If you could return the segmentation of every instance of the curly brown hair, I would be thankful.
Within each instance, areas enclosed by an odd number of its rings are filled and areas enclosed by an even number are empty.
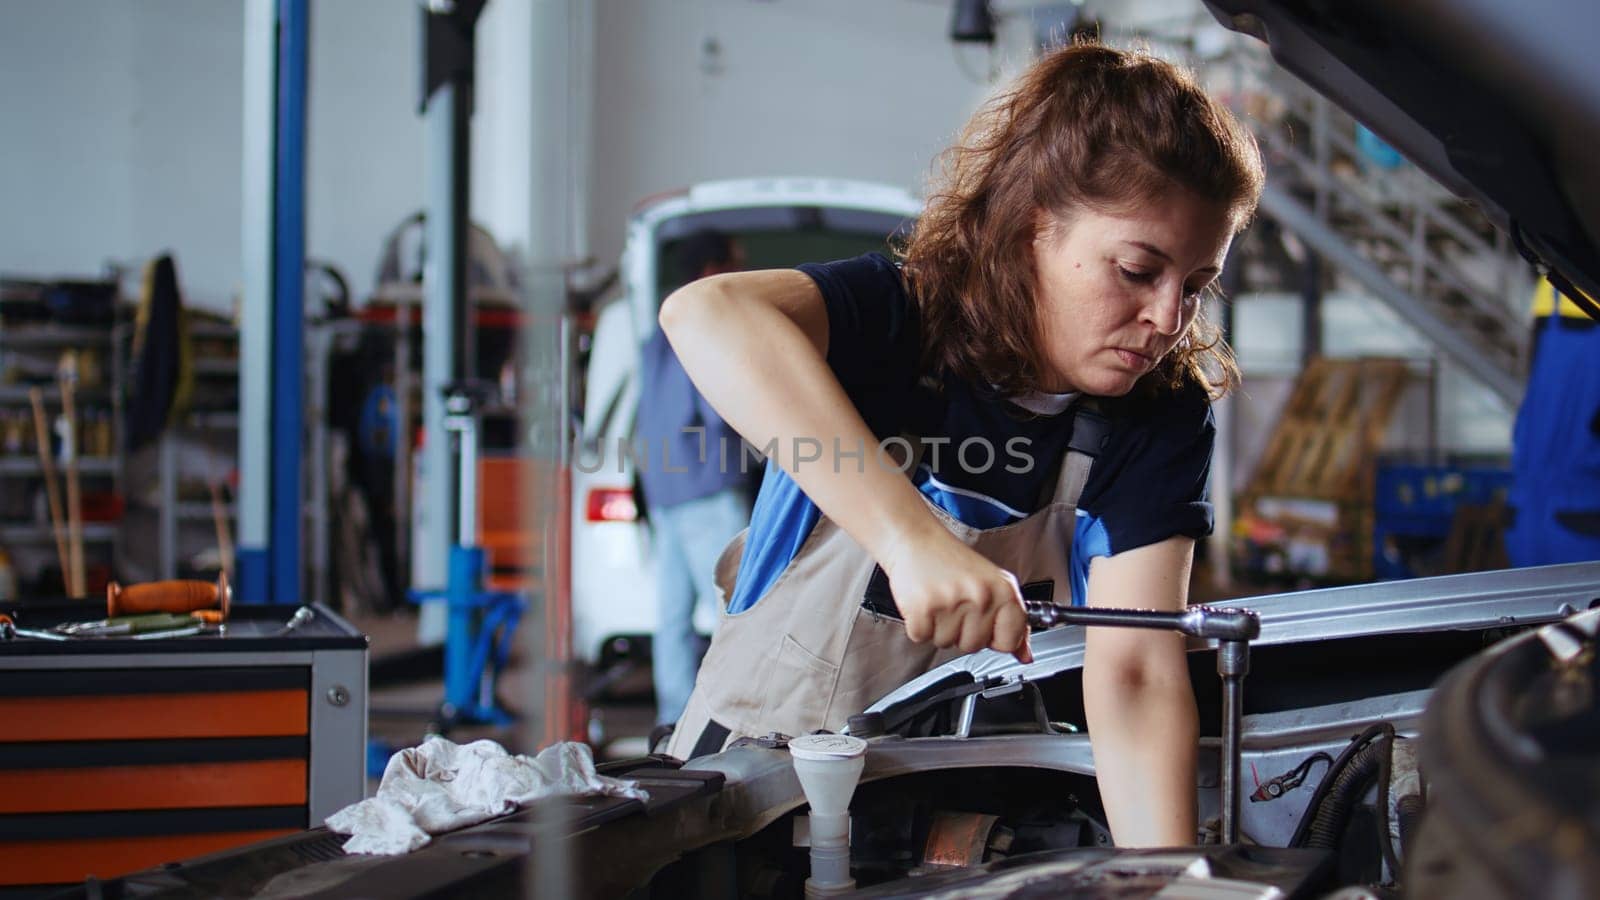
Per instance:
[[[1176,185],[1228,209],[1237,234],[1253,217],[1264,180],[1259,151],[1252,136],[1184,70],[1148,54],[1083,41],[1053,50],[1030,66],[1010,88],[989,101],[970,120],[957,143],[942,155],[942,171],[930,187],[926,208],[901,251],[910,287],[922,313],[924,366],[990,385],[1009,397],[1039,389],[1044,368],[1036,309],[1033,248],[1040,211],[1064,218],[1078,208],[1114,211],[1157,200]],[[1176,347],[1140,384],[1146,387],[1200,385],[1215,399],[1238,384],[1239,370],[1218,328],[1199,315]]]

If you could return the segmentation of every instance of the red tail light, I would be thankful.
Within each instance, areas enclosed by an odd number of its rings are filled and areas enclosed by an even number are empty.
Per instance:
[[[638,507],[631,489],[621,488],[594,488],[588,494],[586,504],[586,520],[590,522],[603,522],[610,521],[629,522],[638,520]]]

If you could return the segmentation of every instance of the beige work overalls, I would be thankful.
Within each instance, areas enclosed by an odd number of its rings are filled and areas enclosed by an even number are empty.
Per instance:
[[[910,640],[902,621],[865,609],[862,602],[877,565],[864,549],[835,523],[823,515],[786,569],[752,608],[728,615],[725,600],[732,596],[746,531],[735,537],[717,562],[716,580],[725,605],[712,644],[700,668],[694,691],[666,749],[670,755],[687,760],[712,721],[730,732],[720,746],[699,748],[704,752],[718,750],[740,737],[760,737],[775,732],[794,737],[825,729],[838,732],[849,718],[892,690],[960,652]],[[1070,449],[1063,458],[1048,502],[1022,520],[989,530],[970,527],[930,502],[928,507],[953,535],[1017,577],[1026,597],[1070,604],[1070,551],[1075,533],[1077,503],[1106,433],[1105,420],[1081,407],[1075,415]]]

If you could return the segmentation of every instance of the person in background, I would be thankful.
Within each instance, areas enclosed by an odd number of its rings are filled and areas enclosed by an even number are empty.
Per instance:
[[[788,270],[742,272],[696,281],[666,299],[659,320],[695,383],[752,446],[774,449],[747,533],[724,553],[718,579],[730,598],[668,752],[682,759],[717,751],[736,738],[841,729],[849,717],[944,658],[988,648],[1031,662],[1023,597],[1065,604],[1181,610],[1186,602],[1194,543],[1213,527],[1206,487],[1215,434],[1210,402],[1238,383],[1238,370],[1218,331],[1199,314],[1232,242],[1254,215],[1265,175],[1250,133],[1179,68],[1152,56],[1085,43],[1049,51],[975,115],[955,148],[897,262],[879,254]],[[1097,627],[1087,631],[1082,693],[1101,795],[1115,842],[1126,847],[1192,844],[1197,839],[1197,712],[1181,634]]]
[[[1508,497],[1511,519],[1506,534],[1506,551],[1511,564],[1518,567],[1600,560],[1600,367],[1594,362],[1600,354],[1600,325],[1544,278],[1535,286],[1530,347],[1531,371],[1513,431],[1512,486]]]
[[[748,477],[741,473],[738,436],[696,390],[659,327],[642,347],[640,398],[634,441],[648,456],[640,460],[639,478],[652,533],[657,575],[658,621],[653,637],[653,674],[658,726],[677,722],[692,690],[704,645],[693,624],[696,602],[716,597],[713,569],[720,551],[749,520]],[[704,229],[681,240],[674,257],[682,283],[742,268],[742,249],[728,234]]]

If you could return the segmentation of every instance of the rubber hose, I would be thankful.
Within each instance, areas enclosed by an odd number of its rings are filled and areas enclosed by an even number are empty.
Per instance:
[[[1396,810],[1400,839],[1400,848],[1402,856],[1409,852],[1416,830],[1425,807],[1424,799],[1420,794],[1412,793],[1401,797],[1396,804]]]
[[[1385,742],[1375,742],[1366,746],[1352,758],[1347,766],[1335,776],[1332,786],[1315,813],[1305,843],[1307,847],[1329,849],[1334,848],[1342,836],[1352,810],[1379,771],[1382,756],[1389,751]]]
[[[1292,847],[1306,847],[1306,838],[1314,817],[1336,780],[1338,774],[1344,770],[1360,750],[1378,736],[1393,737],[1393,726],[1386,722],[1380,722],[1367,728],[1348,745],[1330,765],[1307,805],[1288,845]]]
[[[1391,881],[1399,878],[1399,861],[1395,850],[1390,817],[1390,792],[1392,777],[1393,753],[1396,734],[1390,729],[1381,741],[1383,751],[1380,756],[1376,790],[1376,807],[1378,819],[1379,844],[1382,857]]]

